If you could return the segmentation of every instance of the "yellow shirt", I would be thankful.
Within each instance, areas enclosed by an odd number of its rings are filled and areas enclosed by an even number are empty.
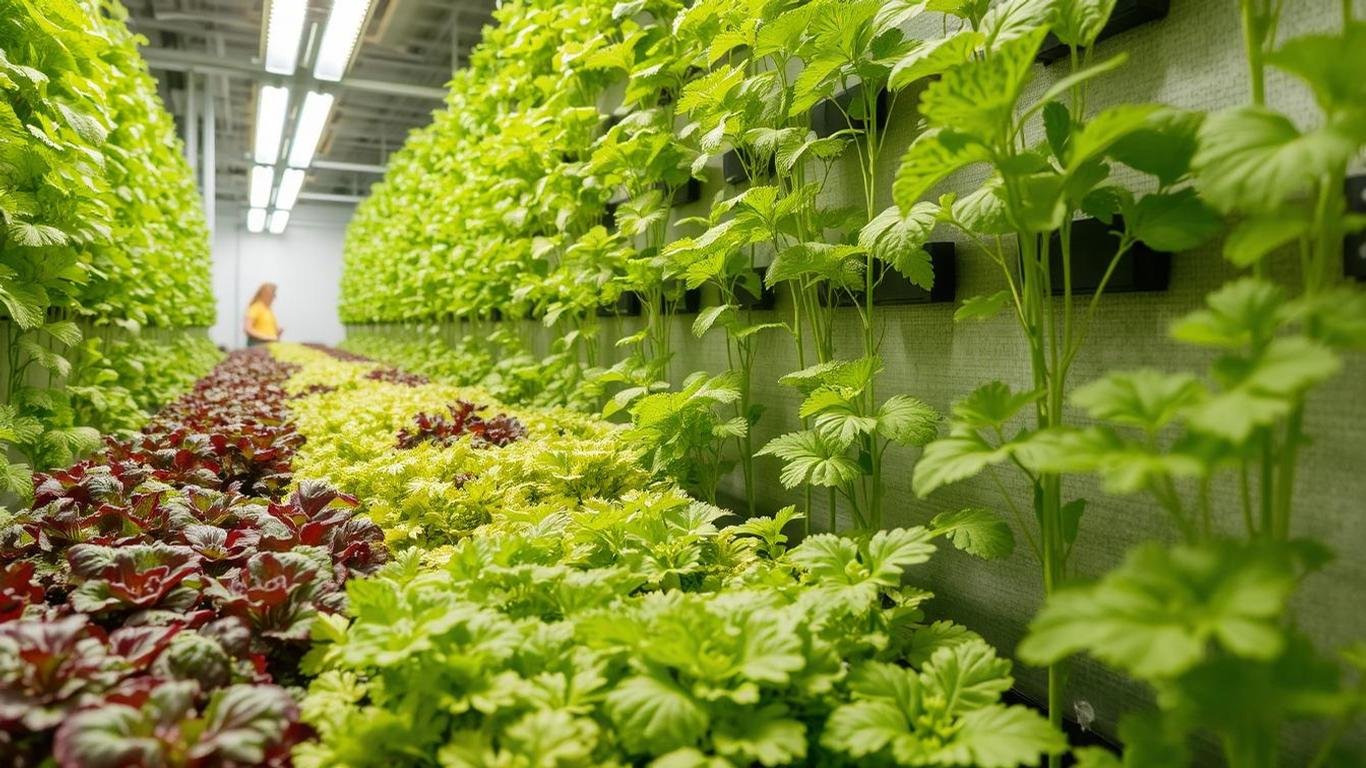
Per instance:
[[[265,303],[257,301],[251,304],[247,312],[247,325],[251,335],[261,340],[278,340],[278,326],[273,312]]]

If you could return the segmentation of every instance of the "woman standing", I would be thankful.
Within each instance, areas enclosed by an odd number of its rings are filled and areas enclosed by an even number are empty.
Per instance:
[[[278,341],[283,330],[278,325],[271,307],[276,295],[276,287],[274,283],[267,282],[260,285],[247,309],[244,327],[247,339],[247,346],[251,347]]]

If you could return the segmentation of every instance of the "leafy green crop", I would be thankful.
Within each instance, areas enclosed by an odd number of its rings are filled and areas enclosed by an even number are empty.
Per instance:
[[[563,4],[530,0],[503,4],[468,70],[456,73],[446,111],[412,137],[349,231],[342,316],[350,323],[472,320],[459,344],[355,341],[356,349],[417,366],[452,384],[480,384],[508,403],[562,404],[631,418],[630,428],[597,436],[569,429],[558,471],[578,480],[596,471],[638,502],[671,481],[710,501],[731,466],[745,483],[741,510],[753,518],[767,455],[782,461],[776,480],[804,492],[801,520],[825,505],[830,533],[847,509],[854,538],[808,537],[799,552],[867,547],[883,526],[883,463],[890,446],[925,447],[911,476],[918,497],[976,476],[998,488],[1003,512],[973,507],[937,516],[928,528],[982,558],[1011,555],[1016,529],[1039,564],[1045,604],[1020,655],[1049,668],[1049,718],[1062,722],[1068,657],[1085,652],[1157,691],[1157,707],[1122,721],[1125,755],[1078,750],[1080,765],[1189,765],[1193,740],[1215,740],[1229,765],[1274,766],[1289,721],[1327,720],[1315,767],[1343,758],[1337,743],[1362,713],[1359,648],[1329,662],[1295,631],[1288,607],[1297,584],[1327,556],[1296,539],[1297,483],[1311,394],[1366,343],[1366,298],[1339,279],[1342,238],[1366,225],[1342,204],[1343,179],[1366,143],[1361,72],[1366,29],[1343,2],[1341,29],[1282,41],[1277,0],[1240,0],[1251,102],[1212,113],[1092,97],[1124,72],[1128,56],[1092,57],[1115,0],[772,0]],[[718,730],[716,703],[667,663],[621,670],[648,650],[614,651],[602,698],[559,713],[523,710],[509,723],[472,698],[432,740],[450,763],[612,764],[660,757],[660,766],[825,761],[1003,764],[1011,760],[959,736],[1029,734],[1033,725],[1008,713],[956,715],[931,671],[933,656],[887,667],[885,658],[857,659],[816,721],[774,699],[742,716],[766,737],[757,745]],[[1030,364],[1026,382],[987,381],[956,400],[945,434],[934,409],[907,393],[880,391],[882,316],[872,298],[887,279],[930,288],[935,278],[926,245],[948,229],[1000,277],[999,289],[961,302],[957,322],[1013,315]],[[529,486],[515,496],[483,481],[488,455],[385,459],[377,439],[358,482],[398,535],[420,545],[575,528],[588,510],[619,520],[613,506],[545,487],[541,464],[522,464]],[[1072,380],[1113,276],[1140,244],[1162,252],[1193,251],[1223,234],[1222,253],[1238,274],[1172,327],[1174,340],[1206,350],[1205,371],[1115,370],[1090,383]],[[1088,541],[1082,476],[1098,476],[1103,493],[1145,495],[1181,544],[1140,546],[1114,573],[1081,581],[1072,554]],[[774,376],[801,393],[801,428],[756,447],[758,350],[786,332],[799,370]],[[681,289],[703,289],[709,301],[692,322],[692,335],[724,334],[727,371],[688,374],[673,370]],[[1081,218],[1098,219],[1116,238],[1098,287],[1089,293],[1073,285],[1074,229]],[[687,219],[672,212],[674,195],[724,156],[744,173]],[[887,135],[878,113],[914,97],[917,122],[889,187],[879,170]],[[1266,104],[1267,67],[1309,88],[1321,115],[1283,115]],[[769,569],[803,575],[775,519],[755,518],[755,550]],[[552,353],[539,362],[500,319],[538,319],[553,331]],[[1036,59],[1050,34],[1067,49],[1054,80],[1035,88]],[[424,394],[382,395],[378,424],[411,417]],[[602,314],[638,299],[643,320],[629,336]],[[855,349],[838,349],[837,313],[857,314]],[[777,317],[751,308],[763,288],[782,290]],[[340,442],[318,454],[328,472],[347,464]],[[532,422],[530,440],[499,458],[513,460],[548,437]],[[1218,525],[1222,508],[1241,512],[1242,537]],[[830,136],[812,131],[815,109],[840,123]],[[361,706],[391,707],[344,679]],[[328,416],[328,431],[376,430]],[[976,186],[941,195],[943,184],[971,178]],[[676,576],[663,591],[696,590],[680,572]],[[553,743],[532,744],[534,732],[559,734]],[[562,505],[568,524],[539,504]],[[627,590],[624,604],[653,600]],[[1029,490],[1014,494],[1007,472]],[[625,353],[603,360],[610,342]]]
[[[99,389],[113,382],[109,368],[98,371],[99,343],[81,342],[92,326],[117,325],[134,332],[143,325],[174,327],[211,324],[213,317],[208,238],[199,197],[169,114],[164,110],[118,0],[13,0],[0,19],[0,263],[0,300],[7,374],[0,386],[0,447],[14,446],[39,468],[64,464],[99,443],[96,428],[130,428],[139,413],[171,393],[160,383],[139,384],[130,368],[115,373],[124,389]],[[0,490],[26,493],[28,465],[0,463]],[[204,372],[198,364],[186,373]]]
[[[1338,742],[1366,710],[1366,663],[1359,643],[1344,650],[1339,661],[1325,658],[1294,627],[1288,606],[1299,581],[1332,556],[1319,544],[1295,539],[1296,484],[1308,394],[1339,371],[1343,353],[1366,346],[1366,296],[1335,279],[1343,232],[1361,225],[1344,212],[1340,193],[1347,166],[1366,143],[1356,79],[1348,73],[1366,30],[1345,5],[1342,31],[1275,42],[1277,6],[1244,2],[1253,104],[1210,115],[1199,128],[1193,156],[1196,186],[1213,207],[1241,218],[1224,243],[1225,258],[1252,273],[1227,283],[1170,328],[1176,341],[1210,349],[1214,356],[1206,375],[1120,370],[1075,390],[1070,400],[1100,424],[1087,429],[1055,426],[1010,451],[1038,471],[1096,472],[1113,493],[1147,493],[1187,543],[1169,551],[1151,544],[1132,553],[1124,565],[1092,584],[1070,586],[1051,597],[1019,650],[1026,660],[1053,663],[1079,651],[1089,653],[1157,689],[1158,710],[1131,715],[1120,725],[1126,744],[1125,765],[1189,765],[1192,736],[1212,735],[1229,765],[1276,765],[1289,722],[1320,719],[1330,724],[1309,765],[1351,761]],[[1305,81],[1324,112],[1322,126],[1304,133],[1264,104],[1262,69],[1269,64]],[[1221,475],[1233,475],[1245,539],[1226,538],[1213,524],[1211,488]],[[1285,245],[1298,252],[1298,282],[1287,286],[1266,277],[1273,254]]]
[[[783,530],[800,518],[794,509],[724,527],[726,513],[640,471],[631,451],[610,447],[624,431],[567,411],[509,410],[527,426],[527,435],[498,449],[463,440],[424,442],[395,453],[393,439],[415,412],[483,393],[436,384],[412,386],[368,378],[371,364],[339,361],[303,347],[278,345],[274,354],[303,367],[288,381],[294,422],[307,438],[294,463],[298,477],[326,478],[360,497],[369,514],[405,553],[375,576],[348,582],[348,617],[318,618],[304,671],[315,676],[300,710],[320,738],[295,750],[298,765],[627,765],[654,759],[659,765],[770,766],[797,764],[983,766],[1033,765],[1066,747],[1061,735],[1033,710],[999,702],[1012,683],[1010,664],[965,627],[924,617],[929,592],[903,585],[903,572],[930,559],[941,536],[982,552],[1000,546],[989,519],[938,519],[932,527],[881,531],[857,540],[820,534],[791,549]],[[692,397],[719,383],[697,382]]]

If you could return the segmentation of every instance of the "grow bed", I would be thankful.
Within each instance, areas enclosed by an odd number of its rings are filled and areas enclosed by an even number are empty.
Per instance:
[[[33,506],[6,521],[0,645],[14,662],[0,668],[0,744],[23,765],[54,756],[58,765],[556,765],[1034,765],[1066,744],[1033,709],[1003,704],[1012,665],[966,627],[924,619],[928,592],[904,584],[906,571],[931,559],[940,538],[966,541],[962,527],[894,529],[855,539],[818,534],[791,548],[783,530],[798,518],[792,509],[730,526],[726,511],[698,501],[648,470],[620,427],[568,411],[506,407],[479,390],[434,383],[364,360],[292,344],[235,354],[132,440],[110,440],[99,456],[37,479]]]

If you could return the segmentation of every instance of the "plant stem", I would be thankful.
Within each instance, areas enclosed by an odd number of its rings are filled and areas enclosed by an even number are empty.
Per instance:
[[[1254,7],[1254,0],[1241,0],[1242,28],[1244,36],[1244,44],[1250,79],[1251,96],[1253,104],[1260,106],[1265,102],[1264,67],[1264,21]]]

